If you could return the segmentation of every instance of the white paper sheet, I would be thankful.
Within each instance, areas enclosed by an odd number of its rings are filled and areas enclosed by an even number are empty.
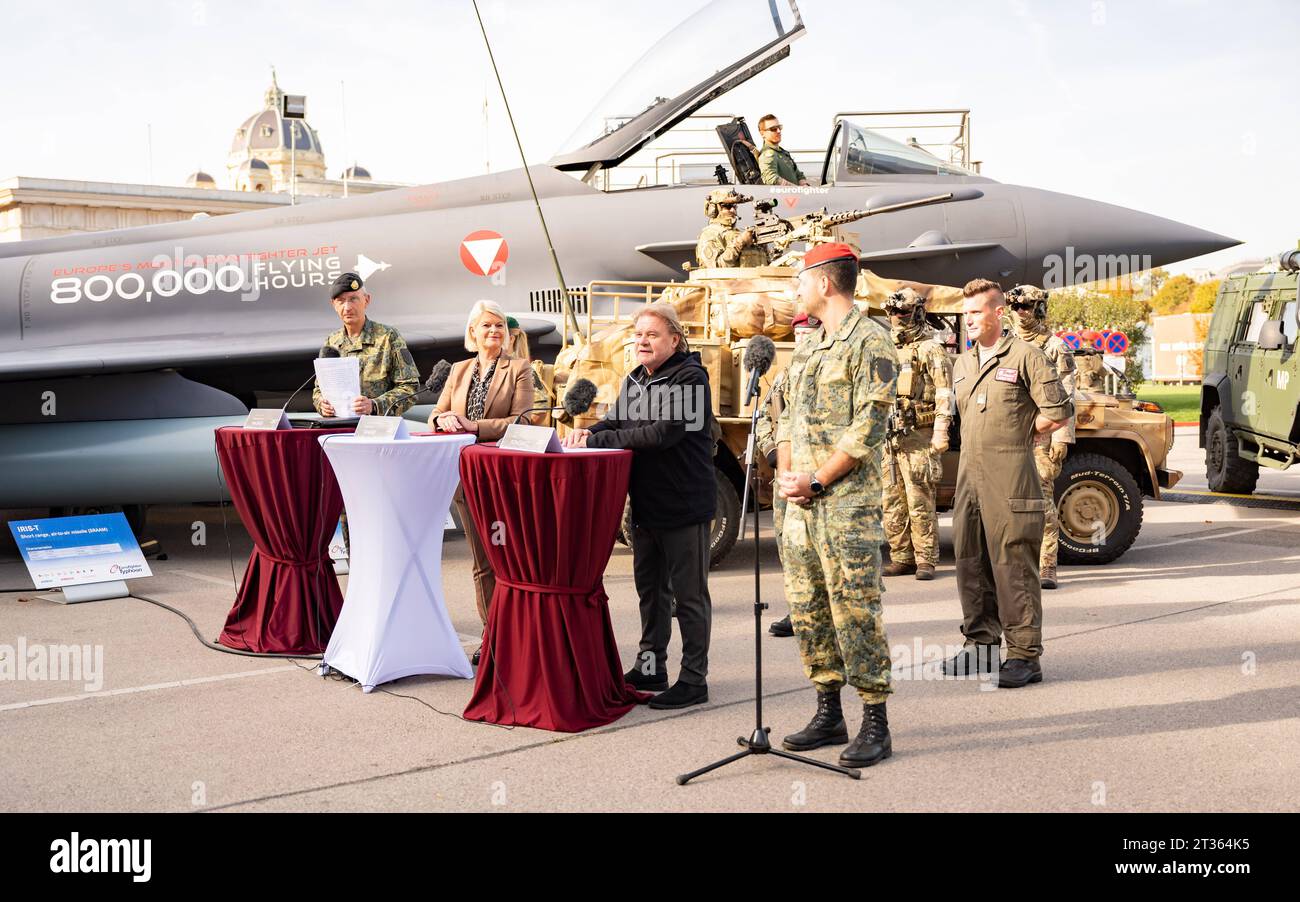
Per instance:
[[[355,415],[352,408],[353,400],[360,396],[359,359],[354,357],[341,357],[337,358],[317,358],[314,363],[317,380],[323,399],[331,404],[337,417],[347,417]]]

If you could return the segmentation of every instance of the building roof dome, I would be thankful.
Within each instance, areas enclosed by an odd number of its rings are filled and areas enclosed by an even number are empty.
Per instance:
[[[366,168],[354,163],[353,165],[344,170],[340,177],[345,179],[354,180],[372,180],[371,174]]]
[[[313,153],[323,155],[318,135],[306,120],[285,120],[282,115],[282,100],[284,93],[279,87],[273,70],[271,85],[264,94],[264,108],[246,119],[236,130],[231,147],[231,155],[244,155],[254,151],[288,150],[292,147],[296,153]]]
[[[209,174],[201,170],[191,173],[187,178],[185,183],[186,187],[216,189],[216,184],[215,179]]]

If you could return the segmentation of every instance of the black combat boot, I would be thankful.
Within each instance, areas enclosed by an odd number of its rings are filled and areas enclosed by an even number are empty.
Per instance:
[[[811,721],[803,730],[785,737],[782,742],[782,747],[789,751],[805,751],[833,744],[842,744],[848,741],[847,727],[842,714],[839,690],[827,692],[817,691],[817,710]]]
[[[942,673],[947,676],[967,677],[977,673],[992,673],[998,671],[1000,664],[1000,644],[967,644],[953,658],[945,660],[942,665]]]
[[[1000,688],[1021,688],[1029,684],[1041,682],[1043,678],[1041,666],[1038,660],[1027,660],[1016,658],[1009,659],[1000,669],[996,685]]]
[[[871,766],[892,755],[892,744],[887,721],[886,702],[875,704],[863,704],[863,722],[859,733],[839,757],[839,765],[854,768]]]
[[[775,621],[770,625],[769,630],[770,634],[775,637],[793,637],[793,630],[791,620],[789,614],[785,618]]]

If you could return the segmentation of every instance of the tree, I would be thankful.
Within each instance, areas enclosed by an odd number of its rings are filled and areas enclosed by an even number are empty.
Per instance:
[[[1195,281],[1186,275],[1178,275],[1167,280],[1153,297],[1150,304],[1151,310],[1158,315],[1165,315],[1186,312],[1190,305],[1191,299],[1196,287]]]
[[[1216,302],[1222,280],[1213,280],[1198,285],[1193,293],[1190,304],[1190,313],[1212,313]]]
[[[1095,291],[1073,292],[1054,292],[1049,299],[1049,325],[1053,330],[1068,329],[1090,329],[1099,330],[1110,329],[1124,332],[1130,341],[1126,356],[1125,375],[1135,387],[1141,384],[1143,377],[1137,351],[1149,340],[1146,320],[1150,310],[1144,302]]]
[[[1159,292],[1163,286],[1170,278],[1168,272],[1161,267],[1156,267],[1146,273],[1145,286],[1147,297],[1150,298]]]

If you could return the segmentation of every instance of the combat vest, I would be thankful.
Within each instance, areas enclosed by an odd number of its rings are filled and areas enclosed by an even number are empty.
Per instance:
[[[936,343],[933,330],[925,329],[911,334],[908,341],[897,349],[900,368],[897,381],[897,393],[894,406],[895,432],[903,434],[914,430],[933,427],[936,416],[936,386],[927,352],[927,345],[938,349],[940,353],[947,353]]]

